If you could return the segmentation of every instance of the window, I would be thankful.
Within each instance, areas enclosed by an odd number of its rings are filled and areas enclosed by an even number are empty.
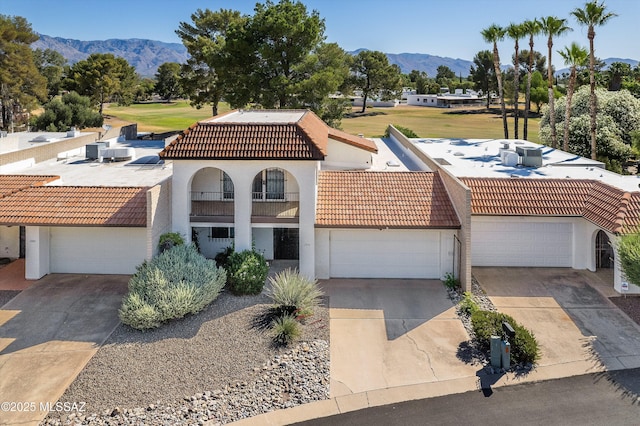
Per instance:
[[[208,237],[212,239],[216,238],[225,239],[230,238],[234,238],[234,233],[235,235],[234,229],[233,227],[229,228],[230,227],[212,227],[210,231],[210,236]]]
[[[285,200],[285,180],[284,171],[277,169],[267,169],[264,170],[256,176],[253,182],[253,200]]]
[[[226,200],[233,200],[234,198],[234,187],[233,182],[229,176],[224,172],[222,172],[222,181],[223,199]]]

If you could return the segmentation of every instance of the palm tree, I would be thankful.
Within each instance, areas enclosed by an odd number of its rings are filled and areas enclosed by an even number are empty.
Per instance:
[[[505,139],[508,139],[508,130],[503,86],[501,69],[500,68],[500,61],[497,42],[503,40],[505,35],[505,29],[493,23],[492,25],[482,30],[481,33],[485,41],[493,44],[493,57],[494,67],[496,75],[501,108],[502,122],[503,120],[504,135]]]
[[[531,82],[533,70],[534,54],[534,37],[539,34],[541,30],[540,23],[536,18],[532,20],[527,20],[522,24],[527,35],[529,35],[529,60],[528,64],[526,94],[524,116],[523,133],[523,137],[526,141],[528,138],[528,117],[530,108],[531,96]]]
[[[570,66],[569,86],[567,92],[566,106],[564,124],[564,131],[563,150],[567,153],[569,148],[568,144],[569,140],[569,128],[571,113],[571,107],[572,97],[574,92],[576,79],[576,71],[577,67],[581,67],[587,65],[588,51],[574,42],[568,47],[566,47],[558,52],[564,60],[566,65]]]
[[[551,134],[552,149],[557,147],[557,136],[555,124],[554,92],[552,62],[552,57],[553,37],[561,35],[573,29],[567,26],[567,20],[558,18],[553,16],[549,16],[541,19],[541,32],[548,36],[548,40],[547,44],[548,48],[548,87],[549,107]]]
[[[524,24],[517,24],[511,23],[506,29],[506,33],[509,38],[513,39],[515,43],[514,68],[514,138],[518,140],[519,132],[518,126],[519,118],[519,80],[520,76],[519,69],[519,40],[527,34],[523,25]]]
[[[595,26],[602,26],[611,18],[617,16],[615,13],[606,11],[606,7],[603,1],[601,4],[594,0],[586,3],[584,9],[577,8],[571,13],[580,25],[587,26],[590,51],[589,52],[590,92],[590,115],[591,153],[591,158],[596,160],[596,116],[597,110],[595,90],[595,54],[594,50]]]

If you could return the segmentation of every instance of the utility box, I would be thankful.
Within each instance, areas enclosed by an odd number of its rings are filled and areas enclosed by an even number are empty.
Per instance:
[[[498,336],[491,336],[490,345],[490,362],[492,367],[498,369],[501,367],[502,352],[501,347],[501,338]]]
[[[502,341],[501,344],[501,361],[502,367],[506,370],[510,368],[510,343],[506,341]]]
[[[91,160],[95,160],[99,158],[99,154],[100,150],[106,148],[107,144],[103,142],[93,142],[95,143],[90,143],[86,145],[85,149],[86,153],[86,158]]]

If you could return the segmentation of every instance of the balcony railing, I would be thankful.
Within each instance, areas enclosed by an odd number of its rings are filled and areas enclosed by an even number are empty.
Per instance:
[[[259,220],[275,219],[292,220],[298,219],[299,214],[299,193],[295,192],[289,193],[266,193],[254,192],[252,195],[252,218]],[[193,191],[191,194],[191,211],[190,215],[192,219],[202,221],[211,218],[221,219],[225,217],[224,221],[233,221],[235,205],[233,198],[234,194],[230,192],[207,192]]]

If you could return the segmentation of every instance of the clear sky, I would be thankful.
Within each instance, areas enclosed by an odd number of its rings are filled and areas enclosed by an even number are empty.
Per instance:
[[[584,0],[301,0],[308,8],[317,10],[325,20],[327,41],[337,43],[347,51],[363,48],[391,53],[422,53],[471,60],[479,50],[492,48],[481,38],[480,31],[493,23],[505,26],[510,23],[547,15],[567,18],[574,31],[554,41],[554,52],[575,41],[587,47],[586,29],[579,26],[568,13],[575,8],[584,6]],[[181,21],[190,21],[190,15],[198,9],[235,9],[247,14],[252,14],[256,0],[0,0],[0,14],[24,16],[36,31],[45,35],[84,40],[101,40],[113,38],[140,38],[180,43],[175,31]],[[612,57],[640,59],[639,29],[640,21],[640,0],[607,0],[607,8],[619,15],[611,20],[606,26],[596,29],[596,55],[602,58]],[[513,41],[505,41],[499,45],[502,62],[507,64],[513,50]],[[547,54],[546,40],[539,36],[535,49]],[[558,55],[554,53],[554,65],[560,69],[562,65]]]

